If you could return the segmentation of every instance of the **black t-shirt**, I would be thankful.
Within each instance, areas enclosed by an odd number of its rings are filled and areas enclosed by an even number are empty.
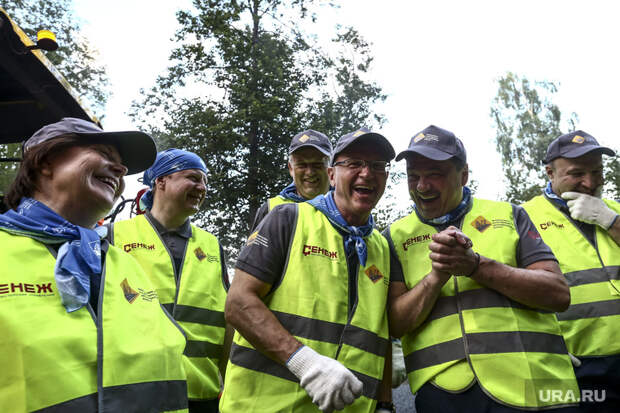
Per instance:
[[[519,235],[519,240],[516,253],[517,261],[517,267],[524,268],[538,261],[551,260],[557,261],[550,248],[545,244],[525,210],[521,206],[512,205],[514,221],[515,227]],[[388,227],[382,234],[387,238],[390,248],[390,267],[391,271],[390,280],[404,282],[403,270],[397,255]],[[452,225],[462,229],[462,217],[459,222],[451,223],[435,227],[440,231]]]
[[[173,259],[175,267],[175,275],[177,279],[183,262],[187,245],[192,233],[191,225],[188,219],[178,228],[168,230],[152,216],[149,210],[146,210],[145,216],[155,229],[163,243],[165,244]]]

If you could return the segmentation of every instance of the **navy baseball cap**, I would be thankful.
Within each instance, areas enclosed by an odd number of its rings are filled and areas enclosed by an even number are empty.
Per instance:
[[[560,136],[552,141],[548,146],[546,156],[542,163],[547,164],[556,159],[561,157],[566,158],[577,158],[594,151],[598,151],[603,154],[611,156],[615,156],[615,152],[611,149],[606,147],[600,146],[595,138],[582,130],[578,130]]]
[[[430,125],[412,138],[407,149],[399,153],[395,161],[399,161],[409,154],[416,153],[422,156],[433,160],[442,161],[450,159],[454,157],[466,163],[466,152],[462,142],[451,132],[433,125]]]
[[[152,165],[156,157],[156,147],[154,141],[148,134],[138,131],[105,132],[98,126],[92,122],[77,118],[64,117],[58,122],[44,126],[32,135],[23,145],[23,152],[26,153],[33,147],[49,140],[71,134],[76,135],[85,143],[114,145],[119,152],[123,165],[128,168],[128,174],[139,173]]]
[[[289,155],[300,148],[307,147],[312,147],[318,150],[326,156],[331,156],[332,150],[332,145],[328,137],[324,134],[314,130],[310,129],[299,133],[294,136],[289,147]]]
[[[338,154],[342,152],[353,144],[359,142],[365,141],[366,142],[371,142],[376,145],[376,148],[385,161],[390,161],[395,157],[395,152],[389,141],[382,135],[376,132],[373,132],[366,128],[361,128],[357,130],[344,135],[339,139],[334,150],[330,163],[333,167],[333,163]]]

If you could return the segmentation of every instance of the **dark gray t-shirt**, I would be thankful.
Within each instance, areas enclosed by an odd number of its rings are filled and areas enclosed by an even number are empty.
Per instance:
[[[550,248],[545,244],[525,210],[521,206],[512,205],[514,221],[515,227],[519,235],[519,240],[516,253],[517,261],[517,267],[524,268],[538,261],[550,260],[557,261]],[[390,281],[399,281],[404,282],[403,270],[397,255],[388,227],[382,234],[387,238],[390,248],[390,266],[391,272],[390,277]],[[439,232],[451,225],[462,228],[462,217],[459,222],[451,223],[436,227]]]
[[[148,209],[145,213],[147,220],[151,223],[172,256],[175,268],[175,276],[177,281],[185,255],[187,245],[192,235],[192,230],[189,218],[179,228],[168,230],[153,217]],[[220,260],[222,272],[222,280],[227,291],[229,286],[229,281],[227,273],[226,260],[226,256],[220,243],[219,247],[220,251]]]
[[[295,230],[298,214],[298,203],[288,203],[275,206],[261,222],[256,230],[250,236],[248,241],[241,251],[236,264],[237,268],[272,286],[271,291],[278,287],[281,281]],[[358,257],[354,251],[346,257],[348,273],[341,276],[348,276],[349,294],[348,301],[350,311],[353,307],[357,294],[357,271]]]

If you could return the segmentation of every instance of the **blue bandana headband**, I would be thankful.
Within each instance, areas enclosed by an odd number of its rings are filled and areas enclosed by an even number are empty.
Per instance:
[[[345,250],[348,256],[354,250],[357,254],[360,263],[364,268],[367,258],[367,247],[364,238],[370,236],[374,227],[374,221],[371,214],[366,224],[362,226],[351,226],[346,222],[338,210],[333,198],[333,190],[331,190],[325,195],[320,195],[311,200],[306,201],[324,214],[333,226],[346,234],[344,237]]]
[[[203,160],[197,155],[188,151],[173,148],[158,153],[155,161],[152,166],[145,171],[143,175],[143,183],[149,186],[150,189],[145,192],[140,199],[140,208],[143,210],[152,208],[153,202],[153,195],[152,190],[155,184],[155,180],[159,177],[169,175],[176,172],[189,169],[198,169],[207,174],[206,166]]]
[[[62,244],[58,251],[54,273],[57,288],[63,304],[68,312],[76,311],[88,303],[90,296],[90,276],[101,274],[101,243],[100,239],[106,235],[107,227],[99,227],[95,230],[82,227],[72,224],[42,203],[31,198],[23,198],[16,210],[10,210],[0,216],[0,230],[16,235],[29,237],[37,240],[45,244]]]
[[[471,201],[471,192],[468,187],[464,186],[463,189],[463,195],[462,200],[456,208],[446,214],[442,216],[430,219],[426,219],[422,217],[414,203],[414,209],[418,217],[422,222],[426,224],[439,226],[454,222],[461,218],[465,213]]]

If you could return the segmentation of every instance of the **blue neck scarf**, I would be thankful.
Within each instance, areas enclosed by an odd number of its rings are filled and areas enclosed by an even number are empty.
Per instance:
[[[16,211],[10,210],[0,216],[0,230],[13,234],[33,238],[45,244],[62,244],[58,252],[54,272],[57,287],[63,304],[68,312],[76,311],[88,303],[90,296],[90,278],[94,275],[100,275],[102,270],[101,261],[101,244],[99,231],[105,231],[105,226],[97,231],[72,224],[42,203],[31,198],[22,198],[21,202]]]
[[[297,189],[295,183],[293,182],[283,189],[279,194],[282,197],[289,200],[296,202],[305,202],[306,200],[305,198],[301,196],[297,193]]]
[[[426,219],[422,217],[414,203],[414,208],[416,213],[418,217],[423,223],[436,226],[443,225],[454,222],[460,219],[466,213],[471,201],[471,192],[468,187],[464,186],[463,189],[463,195],[462,200],[456,208],[446,214],[442,216],[430,219]]]
[[[361,265],[365,268],[367,257],[367,247],[364,238],[370,236],[374,227],[374,221],[371,214],[366,224],[358,227],[349,225],[344,219],[340,213],[333,199],[333,189],[325,195],[320,195],[311,200],[306,201],[324,214],[333,226],[345,233],[344,240],[345,249],[348,255],[354,250],[357,254]]]
[[[566,210],[568,210],[568,206],[567,201],[566,201],[562,198],[553,192],[551,182],[548,182],[547,185],[544,190],[544,193],[546,197],[560,208]]]
[[[203,160],[197,155],[192,152],[173,148],[158,153],[155,161],[152,166],[145,171],[143,175],[143,183],[149,186],[150,189],[143,194],[140,199],[140,209],[144,210],[152,208],[154,199],[152,191],[155,181],[159,177],[169,175],[176,172],[189,169],[198,169],[207,174],[206,166]]]

